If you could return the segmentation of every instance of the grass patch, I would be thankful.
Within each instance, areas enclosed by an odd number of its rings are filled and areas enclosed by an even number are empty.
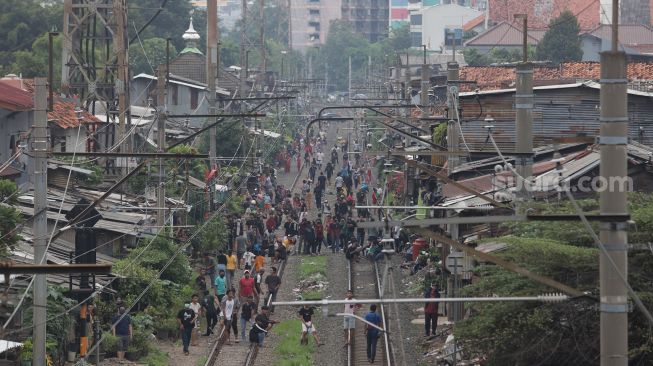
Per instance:
[[[197,366],[201,366],[205,365],[208,360],[208,356],[202,356],[201,359],[200,357],[196,363]]]
[[[324,291],[321,289],[317,290],[309,290],[302,292],[303,301],[304,300],[319,300],[323,299],[324,295]]]
[[[307,259],[303,259],[300,264],[298,268],[298,273],[301,280],[306,279],[314,275],[321,275],[326,277],[327,273],[327,256],[315,256]]]
[[[146,357],[139,359],[139,364],[144,364],[150,366],[165,366],[169,365],[169,358],[168,354],[162,351],[155,348],[151,348]]]
[[[277,324],[274,328],[276,333],[281,336],[281,343],[275,348],[275,352],[278,356],[274,364],[276,366],[308,366],[313,364],[312,355],[315,350],[315,346],[312,341],[307,345],[300,345],[301,333],[301,324],[299,320],[287,320]]]

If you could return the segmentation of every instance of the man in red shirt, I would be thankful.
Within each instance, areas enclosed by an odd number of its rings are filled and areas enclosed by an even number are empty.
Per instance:
[[[435,336],[436,332],[438,316],[438,302],[427,302],[424,307],[425,317],[425,336],[428,337],[431,335]],[[431,288],[427,289],[424,296],[426,298],[440,298],[440,294],[438,288],[438,286],[435,282],[431,284]]]
[[[250,270],[244,270],[244,276],[240,279],[239,284],[239,295],[241,302],[244,301],[251,296],[258,299],[258,294],[255,287],[255,282],[254,278],[250,276]]]

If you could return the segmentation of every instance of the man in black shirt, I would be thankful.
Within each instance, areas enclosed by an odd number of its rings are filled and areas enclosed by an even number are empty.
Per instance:
[[[308,344],[307,334],[310,333],[312,334],[315,340],[317,346],[321,345],[316,329],[312,322],[312,317],[314,313],[314,308],[307,305],[304,305],[299,311],[300,319],[302,323],[302,327],[301,344]]]
[[[177,315],[177,322],[180,328],[182,335],[183,351],[185,355],[189,355],[189,347],[193,330],[195,326],[196,314],[190,307],[190,302],[186,302],[184,309],[179,311]]]
[[[218,319],[217,315],[219,306],[217,300],[208,290],[204,290],[204,297],[202,301],[202,307],[206,315],[207,323],[207,330],[204,336],[209,336],[213,331],[214,326],[217,324]]]
[[[277,269],[276,267],[272,267],[271,269],[272,273],[266,277],[265,281],[264,281],[267,286],[268,290],[268,294],[271,296],[275,296],[281,284],[281,280],[277,273]]]
[[[317,186],[321,187],[323,191],[326,187],[326,185],[327,179],[323,172],[321,171],[320,170],[320,174],[317,179]]]
[[[126,352],[129,345],[129,341],[132,337],[133,333],[133,328],[130,316],[126,314],[126,310],[124,306],[120,306],[118,311],[118,315],[117,315],[112,319],[113,327],[112,326],[113,335],[118,337],[120,341],[119,344],[119,349],[117,355],[119,360],[123,360]]]
[[[259,346],[262,346],[266,335],[271,329],[273,325],[278,323],[269,319],[269,306],[263,306],[260,313],[255,317],[255,323],[250,332],[249,338],[251,343],[258,343]]]

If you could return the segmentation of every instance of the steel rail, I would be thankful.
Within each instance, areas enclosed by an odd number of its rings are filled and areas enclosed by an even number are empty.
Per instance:
[[[386,330],[383,334],[383,338],[385,355],[385,365],[391,366],[394,364],[393,359],[391,352],[389,337],[387,321],[385,311],[385,307],[383,303],[380,303],[379,306],[380,314],[382,321],[382,328]],[[375,262],[373,264],[375,273],[377,294],[380,298],[384,298],[383,297],[384,290],[381,288],[382,284],[377,263]],[[389,260],[389,258],[385,258],[385,260]]]

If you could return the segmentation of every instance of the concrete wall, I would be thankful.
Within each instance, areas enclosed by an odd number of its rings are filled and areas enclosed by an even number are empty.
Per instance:
[[[167,109],[169,114],[208,114],[208,109],[207,92],[204,90],[198,90],[198,108],[191,110],[191,91],[193,88],[186,86],[172,83],[168,86],[167,97]],[[132,105],[146,107],[148,102],[148,97],[152,99],[154,107],[156,104],[156,89],[156,81],[152,82],[149,88],[151,92],[142,92],[149,85],[150,79],[140,78],[132,81],[131,85]],[[205,119],[198,118],[192,118],[190,121],[192,127],[201,126]],[[174,91],[175,87],[177,91],[177,96],[176,103],[174,103]]]
[[[11,143],[13,136],[13,141],[15,145],[19,144],[20,142],[21,133],[25,134],[32,124],[33,122],[33,111],[17,112],[12,112],[4,109],[0,109],[0,165],[10,159],[13,154]],[[26,163],[28,158],[24,155],[13,163],[15,167],[27,169]],[[25,174],[16,182],[21,183],[25,180],[27,175]],[[25,140],[25,145],[27,145]]]
[[[453,4],[439,5],[425,8],[421,10],[422,18],[422,44],[427,45],[428,49],[440,51],[440,47],[444,47],[444,32],[445,28],[462,28],[464,24],[482,14],[483,12],[469,8]]]
[[[599,62],[600,60],[600,53],[602,49],[602,44],[601,40],[594,37],[581,37],[581,48],[583,52],[582,61],[586,61]]]

